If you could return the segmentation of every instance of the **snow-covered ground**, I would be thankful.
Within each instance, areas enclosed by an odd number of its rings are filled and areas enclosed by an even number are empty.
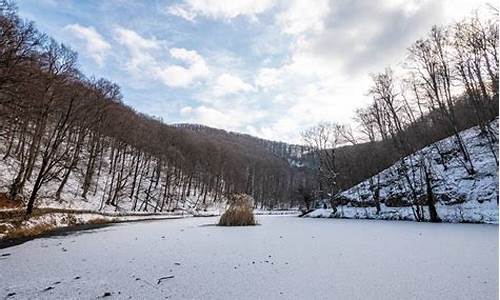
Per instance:
[[[301,212],[297,207],[296,209],[276,210],[255,209],[253,210],[254,215],[299,215],[302,213]]]
[[[126,186],[128,190],[124,198],[120,200],[117,206],[107,205],[101,205],[109,190],[110,175],[107,171],[105,166],[101,176],[93,186],[86,199],[81,196],[82,189],[83,175],[78,172],[73,172],[69,177],[68,182],[62,192],[60,201],[53,199],[59,184],[57,180],[44,185],[36,202],[36,206],[43,209],[58,209],[81,210],[107,214],[132,214],[136,215],[145,214],[151,214],[155,210],[150,206],[148,211],[138,210],[132,211],[133,198],[128,197],[131,185],[130,182]],[[194,216],[207,216],[220,215],[225,211],[227,204],[225,197],[220,197],[215,202],[213,194],[207,193],[206,204],[202,204],[202,198],[199,189],[192,188],[188,196],[181,197],[180,187],[174,187],[172,193],[172,207],[166,208],[160,214],[183,216],[189,215]],[[17,166],[20,162],[11,157],[4,159],[0,159],[0,193],[8,193],[10,187],[16,175]],[[273,210],[259,209],[255,209],[255,214],[298,214],[298,208],[285,210],[277,209]],[[33,182],[28,181],[24,190],[24,198],[28,196],[27,192],[31,190]],[[159,197],[160,190],[155,190],[154,197],[150,198],[153,204]],[[0,153],[5,152],[5,146],[0,138]],[[141,186],[144,190],[149,187],[145,179]],[[1,211],[12,210],[12,208],[2,208]],[[143,199],[138,200],[138,208],[142,201]]]
[[[86,210],[105,212],[111,212],[128,213],[133,212],[133,203],[137,202],[136,212],[144,210],[140,208],[146,197],[145,192],[149,187],[149,180],[142,180],[141,184],[137,183],[136,191],[140,187],[139,199],[135,199],[138,195],[130,197],[132,185],[132,178],[128,178],[121,195],[116,206],[105,204],[111,185],[111,175],[107,161],[104,162],[99,176],[95,175],[86,198],[82,198],[82,188],[86,159],[82,159],[89,154],[84,152],[81,156],[77,170],[71,173],[62,192],[60,201],[55,199],[55,195],[60,183],[60,180],[54,180],[42,186],[38,194],[35,206],[42,208],[52,208]],[[181,196],[181,186],[173,186],[171,192],[171,198],[168,204],[164,207],[164,211],[174,211],[180,214],[212,215],[223,213],[227,200],[223,198],[215,201],[212,193],[207,193],[206,203],[202,204],[203,198],[199,189],[193,188],[185,195]],[[20,161],[10,156],[0,160],[0,193],[8,193],[19,169]],[[162,197],[162,183],[157,186],[151,187],[151,196],[147,211],[152,212],[156,204]],[[20,195],[26,200],[29,196],[35,180],[28,180]],[[0,157],[5,154],[8,143],[0,135]],[[35,175],[39,165],[35,164]],[[126,161],[131,164],[132,157]],[[145,174],[145,179],[152,174]]]
[[[437,201],[436,207],[439,217],[446,222],[467,222],[490,223],[498,224],[499,218],[498,202],[499,190],[498,165],[485,137],[481,135],[478,126],[461,132],[462,138],[467,146],[476,174],[469,175],[463,165],[455,138],[451,137],[439,141],[434,145],[427,146],[413,155],[403,158],[408,169],[407,174],[419,197],[425,197],[426,187],[421,171],[421,152],[431,163],[433,192]],[[392,166],[378,174],[380,181],[381,212],[377,215],[375,207],[361,207],[352,203],[373,202],[373,193],[368,179],[341,193],[341,197],[350,202],[347,206],[340,207],[334,215],[331,209],[317,209],[306,216],[313,217],[360,218],[398,220],[416,220],[411,206],[386,206],[390,199],[410,203],[410,187],[398,167],[402,164],[398,162]],[[498,118],[489,124],[497,137],[493,147],[498,158]],[[425,220],[429,219],[428,207],[424,206]],[[445,164],[437,149],[445,155]],[[373,176],[373,182],[377,182],[377,176]]]
[[[98,224],[122,222],[128,222],[144,220],[173,219],[188,217],[193,217],[193,215],[172,213],[152,214],[137,213],[124,215],[109,213],[104,214],[89,212],[73,213],[53,212],[35,216],[28,219],[14,220],[0,220],[0,242],[4,239],[9,239],[33,237],[40,235],[59,228],[70,227],[87,224]]]
[[[91,210],[85,211],[66,211],[56,208],[52,208],[56,210],[41,215],[37,215],[27,219],[21,218],[12,220],[8,219],[2,220],[0,215],[0,240],[19,237],[36,236],[51,230],[58,228],[87,224],[124,222],[160,219],[172,219],[194,217],[206,217],[219,216],[223,210],[212,210],[202,211],[186,212],[182,211],[157,213],[137,212],[118,213],[116,212],[95,212]],[[300,215],[299,209],[293,210],[272,210],[254,209],[254,215]],[[20,209],[6,209],[2,211],[15,211]],[[25,213],[22,208],[20,213]],[[20,231],[23,236],[18,236]],[[39,230],[34,229],[39,227]]]
[[[108,295],[112,299],[363,299],[498,299],[498,226],[474,224],[441,224],[360,220],[307,219],[287,216],[258,216],[261,226],[245,227],[224,227],[212,226],[218,218],[193,218],[122,224],[94,230],[33,240],[20,245],[0,250],[0,296],[9,299],[94,299]]]

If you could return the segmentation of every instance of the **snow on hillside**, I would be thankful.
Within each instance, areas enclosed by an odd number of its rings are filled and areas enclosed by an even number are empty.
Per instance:
[[[409,167],[407,173],[412,179],[411,172],[419,169],[419,158],[422,153],[431,159],[433,175],[433,191],[437,201],[436,208],[440,218],[446,222],[465,222],[498,223],[499,218],[498,213],[498,165],[485,137],[481,135],[478,127],[475,127],[462,131],[461,135],[470,153],[472,163],[476,171],[475,175],[469,175],[461,163],[457,145],[453,137],[449,137],[436,143],[441,152],[445,154],[446,159],[445,166],[435,144],[430,145],[403,159]],[[370,178],[364,181],[340,194],[340,197],[348,201],[347,205],[340,207],[334,215],[331,209],[317,209],[306,216],[311,217],[363,218],[376,219],[405,220],[416,220],[407,196],[407,186],[399,173],[397,167],[401,161],[398,162],[371,178],[375,181],[379,175],[381,208],[380,212],[376,214],[376,208],[362,204],[373,201],[373,194],[370,188]],[[489,124],[497,137],[494,145],[495,154],[498,158],[498,118]],[[418,187],[417,192],[421,195],[425,195],[425,183],[417,178],[412,180],[414,185]],[[391,203],[394,199],[407,204],[397,206]],[[426,206],[424,206],[425,219],[428,220],[429,214]]]
[[[104,161],[100,175],[95,178],[85,199],[81,196],[84,173],[80,171],[85,169],[82,161],[76,172],[71,173],[61,195],[60,200],[56,200],[54,196],[59,185],[59,180],[55,180],[43,186],[36,201],[36,206],[46,208],[54,208],[97,211],[106,212],[131,213],[133,204],[137,202],[136,212],[151,212],[156,211],[154,207],[156,203],[153,199],[160,198],[162,185],[151,187],[150,200],[145,209],[141,203],[145,203],[146,193],[148,189],[148,181],[144,180],[139,184],[141,188],[140,197],[134,196],[129,196],[133,180],[128,180],[117,205],[107,205],[105,201],[109,192],[111,177],[108,164]],[[212,193],[207,193],[206,204],[202,204],[203,198],[199,189],[192,188],[189,193],[181,196],[181,187],[179,186],[170,190],[171,200],[163,211],[173,211],[179,214],[210,215],[220,214],[225,209],[225,202],[222,198],[215,202]],[[0,193],[7,194],[18,169],[19,161],[11,156],[0,160]],[[33,186],[33,181],[27,181],[22,196],[26,200]],[[0,154],[5,153],[6,144],[0,140]],[[143,177],[150,177],[150,172]],[[83,152],[84,156],[89,154]],[[37,165],[34,170],[37,171]]]

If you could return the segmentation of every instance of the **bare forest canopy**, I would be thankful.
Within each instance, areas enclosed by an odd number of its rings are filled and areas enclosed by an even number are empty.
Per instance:
[[[8,188],[8,197],[25,199],[28,212],[32,210],[40,190],[45,186],[56,185],[55,200],[59,200],[69,178],[75,174],[81,177],[80,195],[86,199],[104,172],[109,173],[108,191],[104,201],[106,205],[117,205],[124,199],[134,202],[133,209],[147,209],[153,205],[155,211],[167,207],[175,209],[172,205],[195,193],[203,204],[208,198],[217,201],[232,193],[245,192],[253,196],[257,205],[270,207],[293,205],[295,187],[304,182],[304,171],[291,165],[286,158],[291,153],[299,157],[303,147],[278,143],[213,129],[204,129],[196,125],[170,126],[154,118],[135,111],[123,103],[119,86],[105,79],[86,78],[77,68],[77,53],[39,32],[31,22],[20,19],[11,1],[0,1],[0,134],[4,148],[3,159],[15,158],[16,162],[16,174]],[[150,191],[154,189],[159,190],[153,198]],[[146,205],[136,205],[137,201]]]
[[[78,195],[84,200],[97,190],[100,180],[107,173],[101,204],[118,207],[123,201],[132,202],[131,210],[175,210],[178,204],[194,194],[199,205],[206,205],[206,201],[219,202],[232,193],[246,193],[254,197],[256,206],[269,208],[298,206],[306,199],[335,194],[379,172],[403,156],[444,137],[455,134],[462,129],[479,124],[487,131],[486,124],[498,114],[498,24],[494,21],[481,22],[478,17],[445,27],[434,27],[429,36],[411,45],[410,58],[412,66],[407,78],[394,78],[391,69],[373,76],[375,84],[369,93],[375,98],[371,106],[359,111],[358,123],[366,135],[365,139],[354,138],[344,126],[338,132],[352,145],[340,147],[338,141],[304,146],[275,142],[198,125],[187,124],[169,125],[125,105],[118,85],[106,79],[88,78],[77,69],[77,53],[37,30],[32,22],[20,19],[12,1],[0,0],[0,133],[2,160],[15,160],[15,174],[8,185],[8,198],[24,200],[29,214],[35,206],[39,192],[49,185],[54,187],[53,201],[59,201],[71,177],[79,178]],[[311,131],[309,142],[318,137]]]

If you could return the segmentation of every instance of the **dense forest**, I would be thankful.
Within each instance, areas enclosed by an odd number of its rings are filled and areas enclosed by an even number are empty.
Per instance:
[[[0,131],[2,143],[3,160],[14,159],[15,175],[8,186],[7,197],[25,202],[30,214],[43,187],[57,187],[51,196],[58,202],[72,175],[78,177],[79,195],[84,201],[91,193],[95,196],[99,185],[103,186],[102,205],[118,206],[125,202],[131,203],[131,210],[158,211],[173,210],[188,197],[196,196],[196,201],[203,205],[208,200],[216,202],[232,192],[246,192],[254,197],[257,205],[269,207],[294,205],[294,187],[304,183],[307,172],[289,163],[287,159],[291,152],[297,157],[304,148],[254,138],[193,125],[168,125],[154,118],[135,111],[123,103],[119,86],[105,79],[86,78],[77,68],[77,53],[39,32],[33,23],[20,19],[12,2],[3,0],[0,4]]]
[[[493,19],[485,21],[476,16],[444,27],[433,27],[428,35],[411,45],[402,71],[395,72],[389,68],[379,74],[372,74],[373,85],[368,92],[373,98],[372,105],[357,112],[357,128],[333,123],[324,123],[303,132],[305,146],[275,142],[195,124],[167,124],[157,118],[140,113],[125,104],[118,85],[106,79],[88,78],[77,69],[77,53],[37,30],[34,24],[19,17],[13,2],[2,0],[0,4],[0,140],[2,160],[8,163],[12,176],[3,187],[3,197],[22,202],[27,208],[28,214],[32,212],[42,191],[54,201],[67,201],[64,196],[70,188],[74,197],[82,200],[99,199],[101,209],[109,207],[158,212],[177,209],[187,201],[193,206],[204,208],[213,203],[222,202],[231,193],[244,192],[254,197],[256,207],[281,208],[304,206],[309,210],[314,199],[328,198],[334,208],[339,202],[337,194],[388,167],[400,158],[447,136],[455,136],[463,166],[472,175],[476,171],[468,156],[468,151],[457,132],[477,124],[492,144],[498,138],[489,131],[489,122],[498,115],[498,23]],[[433,170],[424,170],[430,179]],[[377,183],[373,182],[374,194],[378,190]]]

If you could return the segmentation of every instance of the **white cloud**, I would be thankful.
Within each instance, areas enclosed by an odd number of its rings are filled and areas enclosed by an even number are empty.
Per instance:
[[[228,73],[224,73],[216,79],[213,91],[215,96],[221,96],[243,92],[253,91],[255,89],[251,85],[243,81],[243,80],[236,76]]]
[[[193,50],[189,50],[182,48],[172,48],[170,51],[170,55],[174,58],[183,61],[192,65],[196,65],[201,68],[203,69],[205,66],[205,62],[203,58],[195,51]]]
[[[323,22],[323,18],[329,13],[329,4],[327,0],[293,0],[285,11],[281,13],[277,16],[277,22],[285,33],[297,35],[310,31],[318,32],[322,30],[324,25]]]
[[[282,69],[274,68],[263,68],[259,70],[255,80],[255,84],[260,87],[264,88],[268,88],[273,87],[277,85],[281,82],[281,78],[283,71]]]
[[[72,24],[64,27],[64,30],[70,32],[76,38],[84,43],[85,53],[89,55],[99,66],[103,66],[104,59],[111,49],[111,45],[105,41],[101,34],[96,31],[94,27],[87,27],[77,24]]]
[[[444,8],[444,12],[445,20],[452,20],[457,21],[461,19],[466,15],[470,15],[477,12],[480,17],[482,16],[491,17],[492,12],[490,4],[498,9],[498,1],[480,0],[443,0],[445,9]],[[498,14],[496,17],[498,18]]]
[[[186,87],[198,79],[207,77],[210,73],[207,65],[204,59],[195,51],[182,48],[171,48],[170,53],[171,57],[187,64],[187,67],[176,65],[169,65],[165,67],[156,67],[155,70],[156,75],[161,79],[164,84],[173,87]]]
[[[272,0],[246,0],[242,1],[228,0],[185,0],[183,3],[174,5],[167,7],[167,13],[181,17],[192,22],[197,16],[203,16],[215,19],[223,19],[227,20],[241,16],[247,16],[254,17],[272,7],[276,2]]]
[[[150,53],[151,50],[157,50],[161,48],[160,44],[157,40],[153,39],[148,39],[141,36],[139,34],[132,30],[121,27],[117,27],[115,30],[115,38],[119,43],[127,48],[130,54],[130,60],[126,63],[127,67],[130,71],[138,71],[139,69],[147,67],[147,65],[151,64],[155,64],[155,60]]]
[[[123,44],[130,48],[135,50],[152,49],[159,49],[159,42],[154,39],[148,39],[141,36],[132,30],[121,27],[116,28],[117,37],[118,41]]]
[[[173,5],[166,8],[166,12],[169,14],[180,17],[193,23],[197,15],[196,12],[195,12],[185,5],[179,4],[175,5]]]
[[[351,122],[355,109],[364,105],[371,99],[365,94],[370,85],[369,73],[380,71],[386,66],[396,64],[402,60],[408,46],[428,31],[433,24],[444,23],[467,14],[480,3],[476,0],[281,0],[182,0],[165,8],[165,12],[197,24],[170,22],[155,32],[165,29],[163,36],[168,37],[168,41],[158,39],[141,30],[142,35],[130,28],[117,27],[114,31],[115,42],[120,45],[112,50],[125,53],[119,61],[125,65],[134,82],[149,81],[184,91],[171,90],[175,105],[166,101],[161,104],[170,107],[183,122],[194,122],[231,130],[243,131],[271,139],[300,142],[299,133],[307,127],[323,121]],[[86,52],[97,62],[101,64],[111,48],[94,29],[75,24],[69,31],[86,43]],[[227,23],[237,17],[240,22],[258,18],[260,23]],[[185,49],[183,43],[203,46],[203,51],[196,47]],[[228,44],[224,40],[234,41],[235,35],[241,33],[241,38]],[[145,30],[150,23],[141,23],[141,29]],[[219,37],[209,36],[216,29]],[[214,20],[226,22],[216,24]]]
[[[327,80],[311,80],[295,82],[293,76],[289,76],[283,84],[276,87],[278,93],[273,98],[274,113],[267,123],[253,128],[251,133],[265,138],[300,143],[300,132],[306,128],[312,126],[321,121],[335,121],[341,123],[350,123],[356,109],[366,104],[365,90],[359,87],[368,86],[369,82],[369,76],[357,78],[356,82],[344,79],[340,76],[332,76]]]
[[[187,122],[203,124],[205,125],[228,130],[241,131],[251,124],[264,117],[265,113],[258,111],[253,111],[252,113],[248,113],[248,108],[241,106],[236,106],[229,108],[220,109],[204,105],[202,105],[195,108],[189,107],[185,107],[181,109],[181,113],[185,118]]]
[[[435,14],[430,13],[437,7],[429,2],[418,2],[416,7],[405,2],[395,3],[386,3],[382,0],[369,2],[344,0],[332,1],[319,1],[312,5],[310,1],[292,0],[283,12],[276,15],[276,22],[282,33],[292,39],[288,54],[289,59],[279,67],[259,69],[255,78],[255,84],[272,99],[274,113],[271,121],[261,125],[248,127],[251,133],[267,138],[296,142],[300,142],[300,131],[321,121],[334,121],[344,123],[351,123],[356,109],[363,106],[369,101],[366,92],[370,85],[369,73],[380,70],[385,66],[400,62],[411,40],[418,38],[423,29],[428,30],[430,26],[427,18],[435,18]]]
[[[225,68],[215,69],[215,74],[222,74],[214,79],[210,94],[209,90],[197,92],[203,105],[194,108],[190,106],[182,108],[181,115],[191,121],[227,129],[240,130],[266,138],[296,142],[300,142],[300,131],[321,121],[334,121],[351,124],[356,109],[365,105],[371,99],[365,94],[370,85],[369,73],[381,70],[386,66],[399,63],[403,58],[409,45],[428,31],[433,24],[447,22],[453,17],[465,15],[465,10],[472,6],[472,0],[458,0],[468,5],[453,6],[452,0],[435,1],[427,0],[376,0],[370,1],[356,0],[299,0],[279,1],[275,4],[267,4],[260,8],[247,8],[246,4],[252,2],[236,1],[232,3],[188,0],[169,9],[170,13],[192,21],[201,16],[216,19],[228,20],[240,16],[255,16],[274,7],[277,11],[267,36],[257,36],[253,42],[260,51],[264,44],[259,42],[264,38],[276,51],[256,52],[269,54],[268,63],[260,63],[261,68],[256,70],[250,85],[232,74],[248,74],[241,68],[249,68],[243,65],[232,70]],[[266,119],[247,117],[266,110]],[[286,59],[276,66],[275,54],[284,55]],[[275,47],[278,39],[290,44],[286,47]],[[228,106],[228,99],[221,96],[235,94]],[[236,94],[242,91],[253,91],[258,89],[258,93]]]
[[[194,109],[190,106],[186,106],[182,108],[181,108],[180,112],[183,116],[184,115],[191,113],[193,110]]]
[[[164,41],[153,38],[148,39],[140,35],[133,30],[117,27],[115,30],[115,39],[126,48],[129,54],[130,58],[125,64],[128,71],[137,78],[150,78],[158,80],[170,87],[180,87],[184,88],[188,87],[199,79],[206,78],[210,73],[209,69],[203,57],[194,50],[190,50],[182,48],[172,48],[168,49]],[[167,50],[173,62],[169,62],[163,55]],[[178,62],[182,64],[173,63]]]

